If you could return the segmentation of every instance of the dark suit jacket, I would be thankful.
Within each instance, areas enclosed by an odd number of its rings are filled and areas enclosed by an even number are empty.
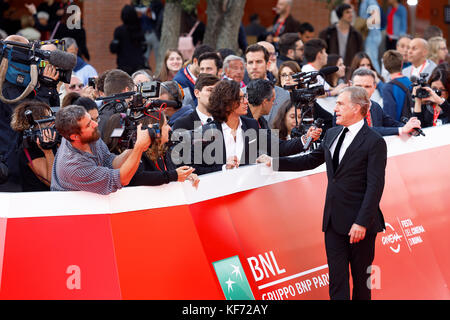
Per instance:
[[[398,128],[404,126],[404,124],[400,122],[395,120],[387,114],[384,111],[379,104],[371,100],[371,105],[370,110],[372,121],[372,129],[378,133],[383,136],[394,135],[398,135],[399,131]],[[333,119],[333,126],[337,125],[336,124],[336,118],[334,114]]]
[[[347,41],[345,57],[343,57],[345,66],[350,66],[352,62],[353,58],[358,52],[363,51],[363,40],[361,34],[355,29],[351,25]],[[319,37],[326,42],[328,47],[327,52],[330,53],[339,54],[339,45],[338,38],[337,29],[336,25],[332,25],[320,32]]]
[[[297,154],[303,151],[303,145],[300,138],[285,141],[281,140],[276,136],[272,134],[270,130],[260,130],[258,123],[255,119],[241,116],[242,125],[242,129],[244,133],[244,149],[240,164],[241,166],[255,163],[258,156],[262,154],[286,156],[288,155]],[[222,166],[226,163],[226,149],[222,131],[222,124],[215,121],[214,122],[222,140],[221,142],[223,147],[221,159],[212,164],[208,164],[203,161],[201,164],[195,164],[191,165],[196,169],[195,173],[199,175],[222,170]],[[278,143],[279,145],[279,150],[273,150],[272,146],[272,141],[275,148]],[[215,158],[215,153],[212,149],[211,155]],[[252,136],[251,130],[254,130],[254,136]],[[192,151],[196,151],[195,146]],[[195,159],[194,154],[191,159]],[[278,141],[272,140],[273,139],[279,140]]]
[[[347,235],[353,223],[366,227],[368,233],[376,233],[384,230],[384,219],[379,204],[383,192],[385,179],[385,168],[387,160],[387,148],[384,139],[377,133],[364,124],[346,151],[336,172],[334,172],[330,148],[335,140],[343,130],[342,126],[334,127],[328,130],[320,146],[310,153],[302,156],[279,158],[279,171],[297,171],[313,169],[325,162],[327,170],[328,182],[325,204],[322,231],[326,231],[330,223],[336,232],[343,235]]]
[[[176,120],[172,127],[172,130],[180,129],[193,130],[195,129],[194,124],[195,121],[202,123],[199,121],[201,121],[195,109],[192,112]]]

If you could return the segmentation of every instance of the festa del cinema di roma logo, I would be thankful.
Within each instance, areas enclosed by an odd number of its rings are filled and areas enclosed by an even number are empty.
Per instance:
[[[400,231],[398,233],[396,230],[390,223],[386,222],[385,224],[386,228],[381,238],[382,246],[389,246],[389,248],[393,253],[397,254],[400,252],[402,244],[405,244],[411,253],[413,246],[419,245],[424,242],[421,234],[425,232],[425,228],[421,225],[415,225],[410,218],[403,219],[401,220],[397,218],[400,227]]]

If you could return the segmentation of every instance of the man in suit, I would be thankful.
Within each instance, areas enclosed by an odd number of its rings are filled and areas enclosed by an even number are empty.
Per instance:
[[[436,65],[433,61],[427,59],[429,48],[428,42],[424,39],[420,38],[415,38],[411,40],[408,52],[408,61],[411,62],[411,65],[401,71],[403,75],[409,78],[412,76],[419,78],[421,73],[427,73],[426,81],[428,80]]]
[[[219,78],[213,75],[207,74],[200,74],[198,79],[195,85],[194,94],[197,99],[198,103],[196,109],[190,113],[176,120],[172,127],[173,132],[177,129],[193,130],[198,127],[208,122],[208,119],[213,120],[212,115],[208,112],[207,108],[209,97],[215,85],[219,82]]]
[[[379,104],[371,100],[370,103],[369,112],[365,119],[366,123],[382,136],[393,135],[411,134],[415,128],[421,129],[420,119],[419,121],[416,117],[411,117],[406,124],[395,120],[387,114],[384,111]],[[352,85],[365,89],[370,99],[376,88],[376,80],[374,72],[372,70],[364,68],[359,68],[352,74]]]
[[[329,270],[330,282],[329,292],[331,299],[350,299],[349,272],[349,264],[351,268],[353,283],[353,299],[371,299],[371,291],[367,284],[370,276],[370,269],[375,253],[375,241],[377,233],[383,231],[385,225],[383,216],[379,207],[379,203],[383,192],[385,179],[385,168],[387,160],[387,147],[383,138],[365,124],[364,119],[370,105],[370,101],[365,90],[361,88],[352,86],[344,89],[337,99],[335,110],[337,126],[328,130],[320,146],[309,154],[293,157],[280,158],[278,171],[297,171],[313,169],[325,162],[327,170],[328,182],[324,211],[322,230],[325,234],[325,245]],[[264,156],[259,158],[259,162],[264,162],[270,166],[272,161],[270,157]]]
[[[266,48],[262,46],[257,44],[253,44],[247,48],[245,53],[246,65],[247,72],[250,80],[261,79],[267,79],[267,71],[270,67],[271,63],[269,53]],[[273,120],[275,116],[277,111],[282,103],[290,99],[290,95],[288,91],[280,87],[275,86],[275,100],[273,104],[272,108],[268,116],[264,116],[270,125]],[[244,92],[246,92],[246,88],[243,88]]]

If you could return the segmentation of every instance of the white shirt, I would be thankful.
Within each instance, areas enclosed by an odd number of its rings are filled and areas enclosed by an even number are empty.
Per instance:
[[[240,118],[238,127],[236,131],[236,141],[232,134],[232,130],[224,121],[222,124],[222,130],[225,144],[226,154],[226,159],[233,156],[237,156],[237,159],[240,161],[244,148],[244,139],[243,137],[242,122]]]
[[[213,117],[212,116],[208,116],[201,112],[197,106],[196,111],[199,117],[202,124],[203,125],[207,123],[208,118],[211,118],[213,121]]]
[[[428,61],[427,59],[423,64],[420,65],[416,68],[413,64],[412,67],[411,72],[411,76],[417,76],[415,77],[420,78],[420,73],[427,67]]]
[[[347,149],[350,145],[357,134],[363,126],[364,124],[364,119],[362,119],[362,120],[347,127],[349,130],[346,134],[346,135],[342,144],[341,147],[339,155],[339,163],[340,163]],[[333,156],[338,141],[340,136],[341,136],[343,129],[339,135],[338,135],[333,143],[330,148],[330,151]]]
[[[324,90],[330,90],[331,88],[331,87],[325,80],[321,75],[318,75],[316,85],[322,85],[324,86]],[[304,72],[319,71],[313,67],[310,63],[308,63],[302,67],[301,71]]]

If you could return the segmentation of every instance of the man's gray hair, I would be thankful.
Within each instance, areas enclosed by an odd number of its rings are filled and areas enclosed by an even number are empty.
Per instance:
[[[352,80],[353,80],[355,76],[371,76],[374,80],[375,82],[376,78],[375,72],[367,68],[361,67],[360,67],[353,72],[352,76]]]
[[[87,112],[85,108],[81,106],[75,105],[70,105],[65,107],[58,109],[60,110],[56,113],[55,122],[55,127],[59,134],[69,141],[73,141],[70,139],[70,135],[75,134],[80,134],[81,130],[78,123],[86,114]]]
[[[224,59],[223,64],[223,70],[226,70],[229,66],[230,62],[233,61],[238,60],[242,62],[245,67],[245,60],[241,57],[234,55],[229,55]]]
[[[66,37],[61,39],[62,40],[64,40],[65,44],[65,48],[67,51],[67,48],[72,47],[70,46],[75,45],[75,48],[79,48],[78,47],[77,43],[75,39],[70,37]]]
[[[365,89],[361,87],[351,86],[343,89],[340,93],[341,94],[347,92],[351,93],[350,94],[350,100],[353,105],[357,104],[361,106],[361,112],[362,116],[366,116],[370,106],[370,100],[367,93]]]

